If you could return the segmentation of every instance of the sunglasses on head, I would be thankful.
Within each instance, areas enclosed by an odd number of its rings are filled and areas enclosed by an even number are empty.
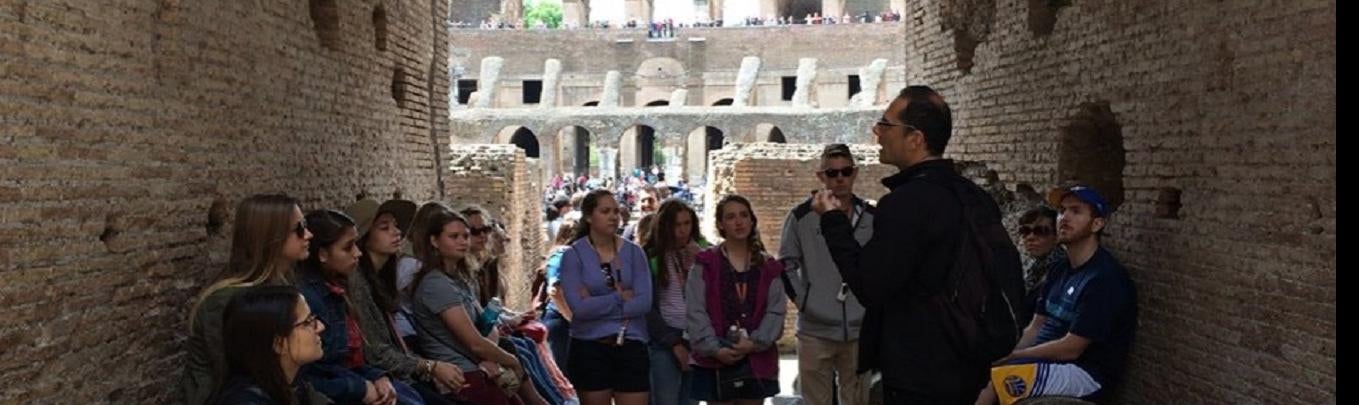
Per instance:
[[[1019,235],[1024,236],[1032,234],[1038,236],[1044,236],[1051,235],[1054,231],[1052,227],[1036,225],[1032,226],[1028,225],[1023,225],[1018,228]]]
[[[826,177],[831,178],[836,178],[842,176],[849,177],[854,175],[856,171],[856,168],[852,166],[839,169],[826,169],[821,171]]]

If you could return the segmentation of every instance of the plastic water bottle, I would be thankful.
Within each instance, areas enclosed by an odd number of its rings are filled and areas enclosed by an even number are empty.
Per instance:
[[[478,320],[479,331],[484,336],[488,336],[493,329],[498,323],[500,315],[503,311],[502,301],[497,297],[494,297],[482,311]]]

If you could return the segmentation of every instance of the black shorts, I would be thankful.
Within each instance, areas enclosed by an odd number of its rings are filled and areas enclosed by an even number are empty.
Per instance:
[[[646,343],[627,339],[622,347],[597,341],[574,339],[570,342],[568,370],[571,382],[578,391],[605,391],[609,390],[626,393],[648,392],[650,384],[649,372],[650,360]]]

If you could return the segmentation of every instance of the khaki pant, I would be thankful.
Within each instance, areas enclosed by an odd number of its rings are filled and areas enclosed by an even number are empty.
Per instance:
[[[832,403],[833,382],[837,375],[840,389],[839,396],[841,405],[864,405],[868,403],[868,390],[866,374],[862,375],[855,372],[858,345],[857,341],[839,342],[804,336],[797,336],[797,347],[799,377],[802,393],[803,403],[810,405],[828,405]]]

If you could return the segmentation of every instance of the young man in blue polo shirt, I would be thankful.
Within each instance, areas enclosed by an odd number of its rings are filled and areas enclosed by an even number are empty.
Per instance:
[[[1091,187],[1078,185],[1054,190],[1048,196],[1050,203],[1058,208],[1058,240],[1067,248],[1068,260],[1053,263],[1039,296],[1034,317],[1014,351],[997,362],[991,373],[991,385],[980,394],[977,403],[991,404],[997,400],[1006,405],[1031,397],[1060,396],[1099,399],[1105,396],[1121,375],[1137,324],[1137,304],[1135,287],[1123,267],[1112,254],[1099,245],[1099,236],[1107,224],[1108,207],[1103,198]]]

